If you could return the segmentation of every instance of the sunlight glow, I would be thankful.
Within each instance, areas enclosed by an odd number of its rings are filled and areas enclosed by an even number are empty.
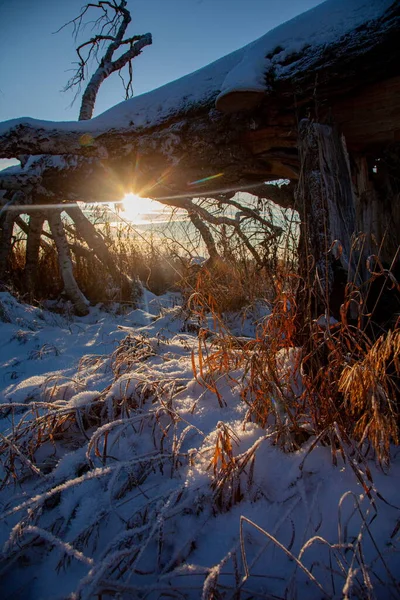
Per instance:
[[[146,222],[151,220],[151,216],[160,211],[160,204],[149,198],[144,198],[132,193],[130,193],[125,195],[125,196],[121,203],[122,209],[121,217],[134,223]]]

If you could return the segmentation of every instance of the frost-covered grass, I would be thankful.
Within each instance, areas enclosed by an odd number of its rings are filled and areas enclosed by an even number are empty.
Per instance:
[[[177,296],[168,295],[158,298],[146,292],[144,307],[121,315],[92,308],[88,317],[64,317],[23,305],[4,292],[1,300],[1,353],[2,377],[0,439],[3,484],[0,492],[1,578],[2,598],[190,598],[374,598],[397,598],[400,594],[398,546],[400,523],[397,495],[400,473],[400,458],[394,446],[389,469],[347,437],[339,421],[317,433],[301,402],[308,382],[300,367],[300,350],[289,346],[279,349],[271,337],[279,317],[260,303],[224,320],[207,312],[204,305],[195,314],[179,306]],[[268,347],[276,349],[273,362]],[[296,428],[289,421],[296,416]]]

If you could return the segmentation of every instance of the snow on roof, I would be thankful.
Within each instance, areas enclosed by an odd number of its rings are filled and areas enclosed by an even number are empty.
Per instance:
[[[4,133],[10,128],[22,123],[31,125],[37,128],[98,133],[111,129],[132,128],[136,131],[153,127],[200,106],[212,106],[216,101],[233,92],[250,92],[263,93],[268,91],[265,75],[273,67],[275,79],[289,76],[296,71],[296,62],[285,63],[289,57],[306,49],[316,56],[331,44],[358,27],[377,19],[394,4],[393,0],[328,0],[314,8],[275,28],[257,40],[199,70],[145,94],[138,96],[114,106],[90,121],[74,122],[59,122],[41,121],[27,118],[17,119],[0,124],[0,134]]]

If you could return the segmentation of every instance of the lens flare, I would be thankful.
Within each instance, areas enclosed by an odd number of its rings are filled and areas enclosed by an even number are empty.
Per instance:
[[[212,175],[189,183],[187,184],[192,186],[195,185],[199,185],[206,182],[216,179],[223,176],[223,173],[219,173],[214,175]]]

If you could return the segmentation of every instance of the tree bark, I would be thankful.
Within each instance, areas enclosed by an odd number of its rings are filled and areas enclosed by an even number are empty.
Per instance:
[[[76,242],[68,244],[71,252],[76,255],[88,259],[95,260],[99,266],[101,265],[100,261],[96,257],[92,251],[84,246]],[[15,222],[22,231],[28,235],[29,226],[20,218],[22,217],[17,217]],[[43,239],[40,240],[40,245],[44,250],[49,251],[53,250],[52,245],[47,242]],[[49,239],[54,241],[52,235],[46,231],[42,231],[42,235]]]
[[[144,47],[152,43],[151,33],[147,33],[135,41],[131,48],[114,61],[103,59],[100,65],[91,78],[90,82],[86,88],[82,98],[81,108],[79,116],[79,120],[88,120],[92,118],[97,95],[102,83],[114,72],[119,71],[129,62],[139,55]],[[121,39],[110,45],[109,48],[113,47],[111,55],[122,45],[122,35]]]
[[[204,242],[206,247],[209,254],[209,259],[211,263],[217,262],[220,258],[214,239],[208,226],[202,220],[194,210],[189,210],[188,212],[190,220],[194,226],[199,232]]]
[[[83,316],[89,313],[88,302],[80,290],[76,282],[73,272],[73,268],[69,246],[65,234],[61,218],[60,211],[53,209],[48,212],[47,217],[52,235],[56,244],[61,275],[64,283],[65,292],[72,303],[76,312],[79,316]]]
[[[388,168],[390,162],[385,158],[369,164],[367,157],[358,155],[354,157],[355,167],[356,210],[357,214],[357,230],[364,234],[363,247],[363,271],[366,276],[365,260],[372,254],[377,255],[383,264],[389,266],[398,251],[400,243],[400,187],[398,183],[398,167],[400,163],[400,148],[397,148],[397,153],[393,147],[391,154],[398,162],[392,176]],[[392,180],[396,182],[393,186]]]
[[[303,120],[299,127],[299,147],[301,162],[301,175],[297,192],[297,197],[301,219],[301,235],[299,248],[300,260],[300,273],[304,281],[304,287],[300,300],[300,313],[308,313],[308,317],[315,318],[327,311],[332,311],[338,318],[346,282],[356,277],[354,251],[352,247],[352,236],[356,228],[354,198],[348,159],[344,141],[335,129],[329,126]]]
[[[7,210],[4,215],[3,214],[1,219],[0,252],[0,281],[4,280],[8,269],[9,263],[9,257],[11,252],[12,246],[12,240],[13,230],[15,219],[17,213],[11,210]]]
[[[134,282],[118,268],[113,257],[107,247],[101,235],[97,232],[95,227],[84,214],[77,204],[76,206],[67,206],[66,211],[75,224],[78,235],[84,240],[93,251],[98,258],[107,268],[116,284],[120,287],[123,299],[131,299],[139,294],[138,289],[134,289]]]
[[[25,283],[26,289],[29,294],[31,301],[34,294],[38,272],[39,256],[39,251],[41,243],[41,238],[43,226],[45,220],[45,216],[43,212],[35,211],[29,216],[29,223],[27,233],[26,250],[25,271]]]

